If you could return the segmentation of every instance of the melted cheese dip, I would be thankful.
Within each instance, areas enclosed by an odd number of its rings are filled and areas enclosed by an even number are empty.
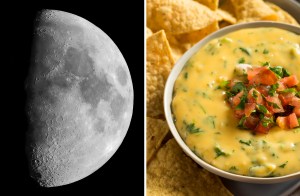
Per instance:
[[[241,62],[252,65],[257,65],[261,66],[264,62],[269,62],[271,66],[281,66],[285,68],[292,74],[295,74],[300,80],[300,36],[281,29],[273,28],[254,28],[241,30],[228,34],[223,37],[212,40],[203,47],[187,62],[176,81],[174,88],[172,107],[173,116],[175,124],[181,136],[192,151],[198,156],[210,164],[223,170],[242,175],[262,177],[281,176],[300,171],[300,128],[288,130],[283,130],[276,126],[271,129],[268,134],[255,134],[250,131],[237,128],[238,120],[234,117],[233,112],[227,104],[225,100],[225,92],[218,87],[222,81],[232,79],[236,65]]]

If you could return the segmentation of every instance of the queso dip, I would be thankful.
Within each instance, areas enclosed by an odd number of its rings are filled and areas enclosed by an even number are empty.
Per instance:
[[[237,128],[238,120],[234,117],[233,112],[224,99],[225,91],[218,88],[222,81],[230,80],[233,76],[236,65],[242,62],[246,64],[261,66],[267,62],[272,66],[282,66],[290,72],[300,78],[300,36],[287,31],[275,28],[251,28],[237,31],[211,41],[201,48],[185,65],[177,79],[174,86],[173,98],[171,106],[175,124],[179,133],[185,142],[194,153],[206,162],[223,170],[242,175],[261,177],[282,176],[300,171],[300,127],[285,130],[281,129],[277,126],[272,127],[267,134],[256,134],[251,131]]]

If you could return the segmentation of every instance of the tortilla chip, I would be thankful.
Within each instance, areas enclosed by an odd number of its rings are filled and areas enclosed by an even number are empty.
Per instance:
[[[282,9],[278,6],[270,2],[266,2],[266,3],[271,9],[275,11],[278,16],[278,20],[277,21],[290,24],[294,25],[299,26],[299,23],[288,13]]]
[[[147,126],[146,131],[146,135],[147,149],[147,163],[157,151],[161,145],[163,143],[162,142],[168,133],[169,132],[169,128],[167,122],[164,120],[156,119],[148,117],[147,118],[147,123],[146,121]]]
[[[198,2],[206,6],[212,10],[217,10],[219,2],[219,0],[195,0]]]
[[[147,27],[146,28],[146,38],[147,38],[153,34],[152,30]]]
[[[166,33],[176,34],[180,34],[198,30],[204,28],[212,23],[216,20],[216,14],[211,10],[205,6],[191,0],[147,0],[147,26],[153,30],[154,32],[159,30],[164,29]]]
[[[220,29],[230,25],[232,25],[226,21],[222,20],[223,21],[219,21],[219,27]]]
[[[235,11],[232,3],[231,0],[220,0],[219,3],[219,9],[221,9],[229,13],[235,18],[236,18]]]
[[[269,20],[276,21],[278,17],[276,13],[262,0],[231,0],[233,5],[238,22],[248,22],[252,21]]]
[[[148,196],[167,196],[180,195],[184,196],[189,195],[189,196],[210,195],[232,195],[226,188],[222,183],[219,177],[209,172],[204,169],[199,167],[193,160],[184,154],[184,153],[177,143],[174,138],[171,139],[162,147],[159,150],[148,165],[147,172],[147,189],[146,191]]]
[[[223,21],[223,20],[229,23],[230,24],[235,24],[237,20],[236,19],[232,14],[224,10],[220,9],[219,9],[215,11],[217,12],[216,13],[218,17],[218,21]]]
[[[155,33],[149,37],[147,39],[146,76],[147,88],[147,97],[146,95],[147,103],[147,116],[157,118],[163,118],[164,116],[163,101],[164,89],[166,81],[172,68],[174,64],[174,60],[172,56],[171,51],[165,32],[162,30]]]
[[[218,30],[219,28],[217,20],[210,25],[200,30],[195,31],[183,34],[176,35],[168,34],[167,35],[169,41],[171,46],[173,56],[176,62],[189,48],[190,48],[202,39],[213,32]]]

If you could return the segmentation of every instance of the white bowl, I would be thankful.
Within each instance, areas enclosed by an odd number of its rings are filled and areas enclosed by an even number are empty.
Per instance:
[[[273,27],[283,29],[300,35],[300,28],[298,27],[286,24],[274,22],[252,22],[250,23],[245,23],[229,26],[215,32],[211,34],[199,42],[186,52],[177,62],[174,66],[169,76],[165,87],[164,96],[164,109],[167,122],[172,133],[177,142],[186,154],[190,157],[197,163],[204,168],[213,173],[219,176],[229,179],[237,181],[252,183],[264,184],[277,183],[293,179],[300,178],[300,171],[295,173],[283,176],[277,177],[255,177],[239,175],[228,172],[215,167],[209,164],[194,154],[191,150],[182,139],[177,130],[173,121],[172,116],[171,109],[172,95],[175,82],[182,69],[187,61],[202,47],[207,43],[213,39],[223,36],[227,34],[241,29],[263,27]]]

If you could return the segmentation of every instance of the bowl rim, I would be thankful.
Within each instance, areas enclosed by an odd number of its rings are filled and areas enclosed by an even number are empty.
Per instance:
[[[206,162],[193,153],[189,147],[185,143],[182,139],[178,132],[172,119],[171,106],[174,84],[185,64],[197,51],[207,43],[213,39],[220,37],[232,32],[243,29],[253,28],[268,27],[272,27],[281,29],[289,31],[300,35],[300,27],[283,23],[266,21],[261,21],[257,22],[253,22],[243,23],[228,26],[217,31],[209,35],[200,41],[187,51],[185,53],[175,64],[172,69],[165,85],[163,102],[165,115],[166,120],[169,126],[171,132],[176,141],[186,154],[194,160],[198,164],[209,171],[219,176],[229,179],[237,181],[252,183],[263,184],[267,184],[283,182],[289,180],[300,178],[300,171],[298,172],[282,176],[274,177],[254,177],[241,175],[228,172],[220,169]]]

